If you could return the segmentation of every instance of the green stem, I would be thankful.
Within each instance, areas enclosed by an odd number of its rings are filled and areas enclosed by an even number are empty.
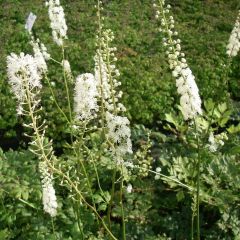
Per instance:
[[[194,240],[194,214],[192,214],[191,227],[191,240]]]
[[[62,66],[62,63],[52,58],[50,58],[50,60]]]
[[[189,191],[193,191],[195,190],[191,187],[183,183],[178,180],[165,175],[155,171],[147,169],[148,168],[139,167],[135,166],[133,167],[149,171],[150,172],[160,176],[161,177],[169,180],[176,183],[181,186],[188,189]]]
[[[76,208],[75,212],[76,212],[77,223],[79,228],[82,240],[84,240],[84,235],[82,226],[81,222],[80,209],[79,211],[80,207],[79,201],[77,201],[77,203],[75,207]]]
[[[111,228],[111,213],[113,201],[114,198],[115,188],[116,175],[117,171],[115,167],[112,177],[112,183],[111,192],[111,196],[107,211],[107,217],[110,230]]]
[[[101,54],[101,43],[100,41],[98,45],[99,49],[98,55],[99,69],[100,83],[101,101],[101,118],[102,134],[104,137],[105,133],[105,128],[104,124],[105,120],[105,111],[104,96],[103,87],[102,66],[102,62],[103,60]],[[98,36],[101,42],[102,35],[102,31],[101,16],[100,5],[100,1],[98,0],[98,6],[97,10],[98,20],[98,26],[99,36]]]
[[[91,196],[91,197],[93,204],[93,205],[96,210],[96,207],[93,196],[93,192],[91,186],[88,173],[87,172],[81,157],[78,152],[77,153],[75,148],[73,148],[74,152],[78,159],[78,163],[79,162],[81,166],[85,177],[87,181],[87,185],[89,189]],[[87,147],[85,145],[85,149],[88,151],[89,151]],[[99,226],[99,222],[97,218],[97,222]],[[80,146],[79,148],[81,148]]]
[[[32,204],[20,198],[18,198],[19,201],[23,203],[36,210],[38,210],[38,208],[37,208]]]
[[[100,190],[102,195],[104,196],[104,193],[102,189],[99,177],[98,171],[94,161],[92,157],[92,161],[96,175],[97,179],[98,186]]]
[[[53,218],[51,218],[52,228],[53,234],[56,240],[58,239],[56,234],[54,225]]]
[[[45,79],[46,79],[49,86],[49,88],[51,92],[51,94],[53,98],[55,104],[59,111],[64,117],[68,123],[69,125],[70,123],[68,117],[66,115],[59,105],[57,101],[54,93],[50,82],[49,79],[45,73]]]
[[[197,128],[196,121],[194,118],[195,131],[197,140],[197,152],[198,156],[197,161],[197,177],[196,181],[197,189],[196,196],[196,200],[197,218],[197,223],[196,221],[197,227],[197,240],[200,240],[200,167],[201,163],[200,154],[200,148],[199,137],[197,132]]]
[[[122,239],[125,240],[126,240],[126,234],[125,219],[124,211],[123,198],[123,184],[124,180],[123,173],[123,165],[121,168],[122,171],[121,172],[122,176],[121,177],[120,194],[120,203],[121,207],[122,223]]]

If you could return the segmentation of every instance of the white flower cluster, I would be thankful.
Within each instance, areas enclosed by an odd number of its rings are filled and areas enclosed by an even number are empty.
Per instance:
[[[75,92],[74,101],[75,105],[74,108],[77,118],[81,120],[89,120],[93,119],[96,115],[97,110],[98,112],[98,107],[97,100],[98,94],[96,81],[93,75],[89,73],[85,73],[87,74],[82,74],[77,77],[75,87]]]
[[[237,18],[233,29],[231,33],[227,47],[227,52],[226,52],[229,57],[233,57],[237,55],[240,49],[240,10]]]
[[[39,165],[39,170],[41,174],[42,182],[42,188],[43,190],[42,195],[42,199],[43,203],[44,211],[48,213],[51,217],[55,217],[57,214],[57,206],[58,208],[57,200],[54,187],[53,186],[53,178],[51,174],[49,173],[47,169],[48,169],[47,164],[44,162],[40,162]]]
[[[226,134],[226,133],[223,132],[223,133],[216,135],[214,135],[211,131],[208,139],[208,143],[209,141],[208,147],[211,152],[215,152],[219,149],[218,148],[224,145],[224,140],[228,140],[228,138]]]
[[[178,32],[174,30],[174,20],[173,16],[170,16],[169,13],[170,5],[165,6],[165,0],[160,0],[160,6],[155,3],[153,4],[156,9],[156,18],[159,19],[160,17],[160,21],[161,27],[158,29],[165,34],[165,38],[163,38],[163,44],[167,49],[166,53],[168,57],[168,62],[173,75],[176,79],[177,92],[181,95],[180,102],[182,112],[185,120],[192,119],[198,114],[202,114],[201,105],[201,100],[199,95],[199,91],[195,81],[195,78],[190,69],[185,58],[185,54],[181,50],[180,39],[176,38]]]
[[[35,40],[33,36],[32,37],[30,43],[33,48],[34,55],[35,59],[37,62],[38,67],[40,72],[45,73],[47,72],[47,66],[46,61],[50,59],[50,55],[47,51],[47,49],[43,43],[41,43],[39,39]]]
[[[42,87],[41,81],[41,76],[42,72],[38,70],[40,69],[40,68],[38,60],[34,57],[30,55],[22,53],[19,56],[13,53],[7,57],[7,72],[10,86],[12,91],[16,98],[18,102],[17,112],[18,114],[22,114],[23,113],[23,109],[22,105],[25,103],[26,99],[26,91],[28,87],[30,92],[34,89],[41,89]]]
[[[66,24],[64,11],[61,5],[59,0],[49,0],[47,1],[46,2],[46,6],[48,6],[48,8],[49,18],[51,22],[52,34],[54,42],[59,46],[62,46],[63,44],[63,40],[67,38],[67,26]]]
[[[107,136],[110,141],[114,144],[114,147],[111,149],[114,154],[116,158],[117,163],[122,163],[123,159],[122,158],[125,154],[130,153],[132,153],[132,145],[130,137],[131,136],[131,132],[129,126],[130,123],[127,117],[116,116],[108,112],[106,114],[107,127],[108,131]]]

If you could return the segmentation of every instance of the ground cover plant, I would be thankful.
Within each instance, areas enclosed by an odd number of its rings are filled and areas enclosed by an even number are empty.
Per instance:
[[[0,239],[195,239],[239,239],[239,185],[240,181],[239,154],[239,75],[240,15],[238,3],[232,0],[227,3],[206,1],[176,1],[171,6],[165,0],[124,2],[108,1],[73,2],[50,0],[35,6],[30,3],[23,5],[20,12],[32,7],[26,20],[16,13],[10,17],[20,31],[0,50],[6,55],[1,73],[2,114],[1,123],[0,182],[1,186],[0,227]],[[203,39],[192,39],[191,25],[206,35]],[[2,4],[6,11],[20,5],[21,0]],[[223,16],[216,20],[216,16],[211,11],[216,5]],[[0,38],[6,40],[7,30]],[[138,12],[143,19],[136,21]],[[118,33],[122,27],[122,34],[114,34],[114,29]],[[215,42],[211,38],[215,35],[219,37]],[[187,14],[178,14],[183,8]],[[71,19],[71,10],[77,13]],[[226,24],[226,15],[231,17]],[[212,57],[205,57],[209,51]],[[2,12],[3,20],[7,16]],[[130,18],[123,18],[127,13]],[[17,32],[10,27],[10,32]],[[226,33],[217,35],[218,31]],[[198,9],[204,9],[204,14]],[[138,30],[142,36],[137,35]]]

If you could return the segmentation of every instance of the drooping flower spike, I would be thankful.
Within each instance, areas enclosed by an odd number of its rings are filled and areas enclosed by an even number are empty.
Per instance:
[[[165,5],[165,0],[159,0],[158,3],[154,3],[153,5],[156,10],[155,18],[160,21],[159,31],[164,34],[163,45],[167,48],[166,52],[168,59],[169,66],[172,71],[172,75],[176,78],[176,85],[178,93],[181,95],[180,100],[180,104],[182,113],[185,120],[190,120],[194,118],[198,114],[202,113],[201,105],[201,101],[198,88],[196,84],[194,75],[189,67],[185,58],[185,54],[182,52],[180,43],[182,43],[178,37],[178,33],[175,29],[173,16],[170,15],[170,5]]]

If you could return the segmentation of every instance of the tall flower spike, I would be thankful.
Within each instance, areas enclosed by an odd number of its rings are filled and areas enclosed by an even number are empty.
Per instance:
[[[160,25],[159,31],[162,32],[166,36],[163,39],[163,44],[167,49],[166,53],[168,58],[168,62],[173,75],[176,79],[177,92],[181,95],[180,101],[181,109],[184,119],[187,120],[193,119],[196,115],[202,113],[201,106],[201,100],[199,95],[199,91],[195,81],[195,78],[187,63],[185,58],[185,54],[182,52],[180,43],[182,42],[177,38],[178,32],[174,30],[174,18],[169,14],[171,6],[169,5],[166,6],[164,0],[159,0],[157,5],[155,2],[153,5],[156,10],[155,18],[160,20]]]
[[[227,52],[226,52],[229,57],[233,57],[237,55],[240,49],[240,9],[238,15],[238,16],[236,20],[235,24],[230,36],[228,44],[226,48],[227,48]]]
[[[104,29],[102,24],[101,32],[100,36],[97,37],[97,41],[98,49],[96,54],[94,58],[95,62],[95,77],[98,84],[98,88],[99,92],[102,96],[105,107],[109,112],[118,112],[126,110],[123,104],[119,103],[119,99],[123,96],[121,91],[118,92],[117,89],[121,84],[121,82],[117,80],[120,75],[119,71],[116,67],[115,63],[118,59],[115,57],[116,47],[110,47],[113,40],[114,40],[114,36],[113,32],[109,29]]]
[[[66,24],[64,11],[61,5],[59,0],[48,0],[47,2],[46,0],[46,5],[48,8],[48,10],[49,18],[51,22],[50,27],[51,25],[53,39],[55,43],[59,46],[62,46],[64,41],[67,37],[67,26]]]
[[[103,9],[101,0],[97,7],[97,12],[99,28],[96,38],[96,43],[97,49],[96,54],[94,58],[95,64],[95,77],[98,84],[98,90],[100,95],[102,99],[102,104],[104,108],[103,111],[107,110],[108,111],[115,114],[126,110],[123,104],[119,103],[119,100],[122,96],[122,92],[116,89],[121,85],[121,82],[117,80],[120,75],[119,71],[117,68],[115,63],[117,60],[115,53],[117,49],[116,47],[111,47],[113,41],[115,37],[111,29],[106,29],[104,25],[104,17],[101,16],[101,10]]]
[[[96,81],[93,75],[89,73],[79,75],[76,80],[75,91],[74,101],[75,105],[74,108],[76,115],[77,118],[81,120],[89,120],[93,119],[96,115],[96,113],[98,110],[97,98],[98,94]]]
[[[114,40],[114,36],[113,32],[109,29],[105,29],[103,22],[104,19],[101,16],[102,4],[99,0],[98,11],[99,26],[96,44],[98,48],[94,59],[95,61],[95,76],[98,86],[99,96],[101,97],[102,103],[101,107],[103,107],[102,112],[105,112],[105,119],[102,119],[107,130],[106,136],[108,140],[112,143],[109,147],[117,164],[122,164],[124,157],[124,155],[128,153],[132,153],[132,145],[130,137],[131,133],[129,126],[130,122],[126,117],[119,116],[121,112],[126,110],[123,104],[119,103],[119,100],[122,96],[122,92],[117,89],[121,84],[120,81],[117,80],[120,75],[119,71],[116,67],[115,63],[117,59],[115,55],[116,47],[111,47],[112,41]]]

